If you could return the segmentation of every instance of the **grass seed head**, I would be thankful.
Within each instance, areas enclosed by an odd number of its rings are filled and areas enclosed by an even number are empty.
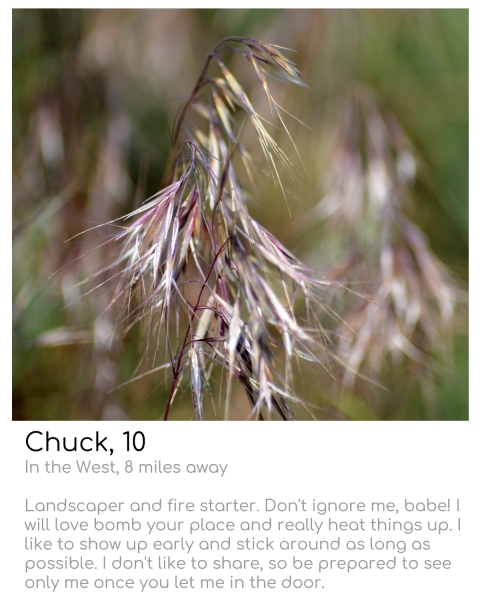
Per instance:
[[[429,247],[427,239],[407,215],[414,202],[414,186],[421,161],[403,129],[393,115],[383,110],[372,92],[366,88],[358,88],[347,101],[339,122],[343,124],[338,130],[327,195],[314,210],[318,219],[329,219],[342,240],[350,240],[343,247],[351,252],[344,260],[349,266],[350,288],[360,293],[346,298],[350,311],[337,329],[338,351],[345,361],[344,384],[352,388],[360,371],[380,381],[388,357],[398,372],[408,365],[425,378],[444,371],[450,360],[450,336],[453,324],[455,306],[466,301],[465,292]],[[363,275],[368,267],[368,276]]]
[[[329,377],[335,377],[335,357],[329,335],[322,326],[322,316],[333,317],[326,299],[336,284],[300,262],[273,236],[251,217],[247,209],[248,197],[237,173],[236,162],[240,159],[251,178],[258,167],[241,143],[241,113],[252,124],[273,180],[284,194],[279,172],[284,169],[296,176],[294,164],[268,131],[268,121],[257,112],[244,88],[226,66],[223,55],[232,50],[242,55],[253,68],[268,100],[272,117],[288,132],[281,111],[270,90],[269,77],[304,86],[295,65],[278,47],[248,38],[232,37],[220,42],[208,56],[203,70],[175,123],[171,155],[165,176],[166,186],[140,207],[123,218],[109,223],[121,228],[111,241],[120,248],[115,261],[98,275],[110,273],[105,282],[116,282],[109,309],[117,309],[117,328],[124,333],[141,323],[147,335],[147,354],[165,364],[145,370],[145,375],[160,369],[171,369],[171,386],[165,413],[166,419],[183,378],[190,381],[194,418],[204,419],[204,398],[211,397],[215,406],[213,378],[218,369],[225,371],[225,389],[218,392],[225,397],[219,416],[231,418],[231,400],[234,380],[243,386],[251,408],[250,417],[257,419],[279,417],[285,420],[294,419],[293,404],[301,401],[295,390],[293,373],[298,362],[316,363]],[[187,117],[194,112],[203,122],[202,126]],[[221,75],[209,76],[215,62]]]

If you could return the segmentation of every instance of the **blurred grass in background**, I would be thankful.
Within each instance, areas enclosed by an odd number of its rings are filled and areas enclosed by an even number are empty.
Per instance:
[[[89,251],[100,243],[100,231],[63,243],[81,231],[129,212],[159,189],[170,146],[170,135],[176,111],[190,92],[209,50],[224,36],[244,35],[297,50],[294,58],[310,90],[279,84],[275,92],[280,104],[306,124],[306,128],[290,118],[288,124],[308,173],[299,187],[287,182],[292,219],[281,195],[267,181],[251,209],[257,219],[295,253],[317,268],[331,268],[336,264],[328,224],[300,231],[297,220],[325,196],[332,155],[332,141],[339,126],[342,102],[358,86],[369,86],[380,104],[394,114],[416,149],[421,173],[416,183],[408,217],[425,232],[433,251],[466,288],[468,270],[468,10],[13,10],[13,189],[14,193],[13,254],[13,419],[156,419],[162,416],[169,388],[162,377],[147,377],[111,393],[111,389],[132,377],[141,354],[141,331],[132,331],[121,340],[111,340],[112,320],[104,311],[110,298],[100,290],[82,298],[78,282],[102,266],[108,255]],[[441,408],[429,412],[415,374],[390,378],[387,367],[383,382],[388,391],[372,387],[360,397],[306,380],[306,400],[320,407],[316,418],[468,420],[468,367],[467,308],[459,307],[455,325],[453,354],[444,375],[435,378],[435,395]],[[171,419],[191,418],[189,389],[173,405]],[[253,79],[243,80],[254,100],[263,103]],[[245,418],[246,407],[240,398],[236,407],[238,418]],[[233,56],[228,67],[241,79]],[[279,133],[280,146],[289,147],[288,137]]]

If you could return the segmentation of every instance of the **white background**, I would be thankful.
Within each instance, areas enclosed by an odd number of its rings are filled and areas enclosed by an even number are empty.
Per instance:
[[[4,340],[2,363],[3,399],[1,418],[2,519],[1,558],[2,596],[48,598],[52,592],[28,591],[23,588],[25,498],[57,500],[72,499],[124,500],[165,498],[194,499],[256,500],[266,496],[287,500],[308,499],[368,501],[373,499],[391,501],[462,498],[462,534],[449,544],[438,544],[440,557],[452,560],[452,570],[433,573],[419,570],[407,575],[401,569],[391,573],[328,574],[325,590],[298,592],[279,589],[256,593],[259,598],[325,597],[331,600],[354,598],[375,600],[418,599],[423,598],[472,600],[480,597],[478,577],[480,496],[478,481],[479,446],[478,395],[478,369],[479,303],[477,270],[479,257],[478,228],[478,121],[478,9],[472,9],[470,15],[472,76],[471,81],[471,228],[472,232],[471,349],[470,421],[463,423],[317,423],[272,424],[268,423],[11,423],[9,339]],[[25,475],[25,459],[34,460],[25,445],[26,434],[35,429],[48,430],[58,436],[88,435],[97,430],[108,437],[115,449],[114,460],[120,464],[129,457],[121,453],[124,443],[121,432],[143,430],[148,442],[141,459],[176,463],[203,462],[230,463],[225,477],[184,475],[129,477],[123,476]],[[9,130],[11,65],[11,27],[10,10],[2,9],[3,81],[5,130]],[[11,182],[10,137],[4,134],[3,182]],[[175,592],[148,592],[149,598],[161,594],[169,598],[202,596],[199,591]],[[127,593],[90,591],[81,593],[81,597],[127,597]],[[10,296],[2,298],[5,331],[9,332]],[[216,597],[239,598],[254,592],[219,590]],[[4,236],[4,256],[9,257],[10,237]],[[139,597],[138,593],[128,592],[128,597]],[[3,205],[10,204],[7,193]],[[65,593],[57,591],[56,596],[65,597]]]
[[[441,600],[454,597],[469,600],[479,597],[475,574],[478,561],[478,479],[477,464],[478,444],[472,435],[473,423],[296,423],[292,424],[246,423],[82,423],[12,423],[8,430],[10,443],[3,462],[6,479],[3,536],[4,556],[9,568],[2,569],[10,595],[31,595],[41,599],[51,597],[52,591],[28,591],[23,589],[25,552],[24,543],[25,498],[35,501],[85,500],[104,501],[133,501],[175,498],[183,500],[260,500],[265,496],[287,501],[301,498],[334,501],[392,501],[402,503],[404,498],[414,501],[461,499],[462,533],[422,536],[434,541],[433,548],[424,558],[452,560],[452,568],[447,571],[424,571],[406,572],[400,569],[390,572],[329,573],[322,576],[326,588],[319,592],[276,589],[257,593],[258,597],[281,598],[323,596],[332,600],[346,598],[395,599],[432,597]],[[65,475],[25,474],[25,461],[43,462],[48,454],[26,452],[25,437],[34,428],[59,436],[90,435],[97,430],[108,439],[115,451],[112,458],[120,467],[126,459],[177,463],[230,463],[225,476],[205,475]],[[140,457],[125,453],[123,430],[144,430],[147,443]],[[67,593],[73,597],[139,597],[131,591],[89,591]],[[190,590],[168,590],[168,597],[211,596],[213,592]],[[254,593],[250,590],[217,590],[217,597],[238,598]],[[139,573],[122,571],[115,576],[134,577]],[[59,462],[74,462],[78,455],[69,459],[63,454]],[[226,578],[224,573],[217,571],[203,574]],[[77,513],[59,517],[77,519],[81,516]],[[352,515],[331,516],[335,518],[350,520]],[[115,520],[116,514],[100,517]],[[63,597],[66,593],[56,590],[55,595]],[[49,452],[48,459],[55,458],[56,453]],[[239,517],[229,514],[223,515],[227,519]],[[58,577],[61,573],[49,572],[50,576]],[[100,540],[107,537],[91,534]],[[302,515],[285,515],[297,519]],[[163,592],[151,591],[149,596]],[[161,517],[149,515],[150,520]],[[76,539],[65,534],[63,538]]]

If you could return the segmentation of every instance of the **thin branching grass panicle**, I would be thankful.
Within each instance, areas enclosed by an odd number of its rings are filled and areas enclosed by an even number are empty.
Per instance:
[[[423,395],[431,416],[437,415],[431,378],[447,372],[451,354],[450,341],[456,305],[466,303],[466,295],[460,284],[433,253],[425,236],[408,215],[415,202],[414,188],[422,162],[398,120],[383,108],[371,88],[357,86],[345,103],[338,121],[335,145],[327,187],[327,194],[309,215],[311,223],[328,219],[343,248],[343,263],[347,265],[350,287],[360,293],[343,298],[348,311],[337,331],[338,351],[347,365],[343,380],[348,389],[354,389],[359,371],[379,382],[389,361],[395,373],[414,373],[409,379],[418,381],[423,387]]]
[[[240,383],[250,403],[250,418],[294,420],[296,404],[302,403],[293,380],[299,364],[306,362],[331,379],[342,366],[335,354],[327,325],[337,317],[328,300],[337,284],[325,275],[305,266],[249,214],[246,186],[255,187],[255,177],[271,177],[278,188],[280,202],[285,195],[280,173],[298,177],[294,163],[278,145],[271,132],[275,126],[287,131],[284,109],[275,101],[269,86],[271,77],[290,84],[304,86],[293,62],[285,56],[284,49],[249,38],[231,37],[221,41],[207,57],[206,63],[174,125],[171,155],[164,178],[165,187],[126,217],[106,224],[121,228],[109,241],[120,249],[114,262],[96,275],[104,277],[99,286],[109,282],[115,285],[109,308],[117,311],[117,328],[120,334],[141,323],[146,334],[145,359],[130,381],[163,369],[170,374],[170,389],[164,416],[167,420],[174,400],[189,382],[194,418],[203,420],[205,401],[211,399],[217,418],[231,419],[233,388]],[[258,113],[240,82],[226,66],[225,53],[237,52],[252,69],[268,100],[270,114],[267,118]],[[266,168],[260,168],[242,144],[240,134],[246,122],[252,125],[264,156]],[[250,181],[240,182],[238,163]]]

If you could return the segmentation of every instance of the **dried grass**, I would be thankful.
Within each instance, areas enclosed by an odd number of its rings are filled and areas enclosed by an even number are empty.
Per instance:
[[[278,418],[294,420],[294,405],[302,402],[295,390],[293,372],[300,363],[312,363],[332,378],[340,362],[334,353],[332,339],[321,322],[337,318],[328,301],[329,294],[338,284],[326,275],[302,264],[274,237],[249,215],[248,195],[238,176],[235,161],[240,159],[253,187],[259,169],[241,142],[242,119],[248,119],[255,131],[267,164],[259,175],[271,177],[284,197],[285,193],[280,176],[282,170],[297,178],[296,167],[268,131],[268,121],[257,112],[244,89],[226,66],[220,55],[227,51],[236,51],[252,66],[267,97],[273,121],[288,132],[281,108],[271,94],[268,78],[272,77],[291,84],[304,85],[294,64],[278,47],[247,38],[232,37],[221,41],[208,56],[204,67],[174,126],[171,156],[165,177],[166,186],[131,214],[106,224],[122,228],[107,243],[121,247],[116,261],[93,276],[105,278],[87,293],[113,282],[117,283],[108,310],[118,309],[117,330],[124,333],[141,322],[147,335],[145,358],[163,363],[133,377],[131,381],[163,369],[171,371],[171,386],[165,413],[166,420],[183,379],[190,381],[194,418],[203,419],[205,394],[215,397],[210,380],[218,364],[225,373],[220,416],[230,419],[233,379],[242,383],[251,405],[250,419]],[[189,116],[191,112],[201,116],[204,125],[197,126]],[[213,62],[218,65],[221,76],[208,76]]]
[[[409,210],[415,204],[414,189],[422,162],[397,119],[390,113],[382,109],[373,91],[365,86],[357,86],[346,102],[338,119],[339,124],[327,187],[328,193],[308,215],[310,224],[327,219],[336,235],[342,241],[349,282],[366,297],[344,297],[348,309],[344,321],[337,330],[338,352],[345,359],[344,386],[354,390],[359,371],[380,383],[386,363],[390,362],[398,376],[404,378],[407,372],[423,386],[423,396],[432,417],[438,413],[431,379],[448,372],[451,359],[451,336],[454,325],[455,308],[468,302],[464,288],[433,253],[425,236],[408,216]]]

